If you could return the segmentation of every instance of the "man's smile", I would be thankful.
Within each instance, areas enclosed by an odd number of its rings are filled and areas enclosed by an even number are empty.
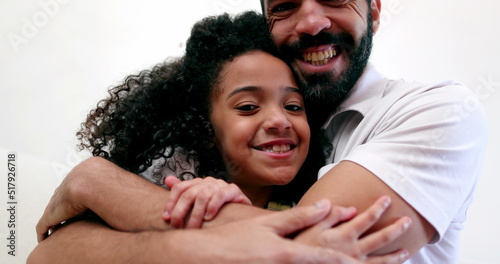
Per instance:
[[[307,62],[315,66],[319,66],[327,64],[332,58],[336,57],[339,52],[339,46],[335,46],[333,45],[331,46],[327,46],[327,48],[323,50],[315,51],[303,51],[302,54],[302,59]]]

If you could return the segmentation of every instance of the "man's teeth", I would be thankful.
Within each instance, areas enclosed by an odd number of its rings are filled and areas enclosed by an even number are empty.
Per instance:
[[[332,48],[329,49],[324,51],[303,53],[302,56],[304,60],[316,66],[324,65],[324,64],[328,63],[330,59],[336,56],[337,54],[336,50]]]
[[[290,149],[290,145],[286,145],[282,144],[284,145],[280,145],[266,146],[261,149],[266,152],[283,153],[289,151]]]

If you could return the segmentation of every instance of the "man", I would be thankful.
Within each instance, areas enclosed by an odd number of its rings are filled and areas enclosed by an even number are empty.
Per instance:
[[[478,165],[484,148],[485,120],[481,108],[466,107],[465,101],[477,103],[470,92],[461,86],[451,83],[429,86],[389,80],[379,75],[368,62],[372,36],[379,28],[381,1],[358,0],[336,1],[302,0],[296,1],[270,0],[261,2],[274,40],[295,70],[299,80],[309,87],[307,97],[316,99],[317,105],[325,110],[325,128],[331,137],[334,148],[328,165],[321,170],[322,177],[304,196],[298,206],[310,205],[325,197],[337,205],[354,206],[363,212],[378,196],[389,195],[394,203],[381,219],[374,230],[387,225],[397,217],[404,215],[411,216],[413,224],[409,231],[380,252],[390,252],[399,248],[407,248],[412,256],[408,263],[457,263],[457,245],[459,235],[478,175]],[[111,178],[99,178],[98,174],[106,173],[110,175],[125,174],[119,169],[99,159],[91,159],[78,167],[70,174],[54,197],[41,223],[41,227],[53,225],[88,208],[92,209],[110,225],[119,230],[144,230],[144,223],[148,223],[149,232],[141,232],[132,237],[129,233],[117,232],[96,223],[78,222],[54,233],[54,238],[43,242],[40,247],[62,244],[61,239],[70,239],[68,229],[76,236],[87,236],[89,243],[78,247],[74,252],[86,253],[85,246],[106,247],[125,258],[133,259],[129,247],[117,252],[116,245],[98,238],[137,239],[134,244],[142,246],[155,237],[165,245],[174,240],[185,246],[183,231],[171,231],[169,236],[160,236],[160,231],[169,228],[157,215],[167,198],[164,191],[131,177],[116,176],[115,182],[126,195],[118,195],[100,186],[110,186]],[[261,213],[253,209],[230,205],[225,207],[212,224],[216,225],[218,220],[227,222],[232,218]],[[273,236],[254,220],[248,220],[246,224],[256,237],[247,236],[251,246]],[[212,228],[192,232],[190,237],[204,241],[210,231],[216,240],[210,246],[230,245],[231,237],[223,239]],[[300,247],[290,241],[287,246],[298,251],[285,253],[296,258],[312,248]],[[183,261],[182,251],[172,246],[164,250]],[[285,254],[282,247],[276,246],[270,252]],[[126,211],[115,205],[121,202],[131,206]],[[276,222],[289,224],[279,215],[274,215]],[[145,197],[139,205],[134,197]],[[62,201],[71,207],[55,206]],[[270,254],[269,259],[286,261]],[[208,247],[197,243],[193,248]],[[285,245],[275,238],[276,245]],[[253,252],[245,252],[246,256],[251,256]],[[202,254],[194,249],[192,254]],[[103,247],[100,253],[108,251]]]
[[[451,82],[425,86],[420,84],[389,80],[380,75],[367,63],[370,52],[372,36],[379,27],[381,1],[290,1],[270,0],[261,2],[269,23],[274,40],[297,73],[299,79],[309,86],[309,98],[316,95],[320,108],[332,113],[324,126],[331,137],[334,149],[328,165],[319,172],[324,175],[309,191],[300,202],[306,204],[315,198],[327,196],[338,205],[353,205],[363,209],[371,195],[384,193],[391,194],[398,205],[391,208],[390,214],[397,215],[401,213],[412,216],[414,221],[412,232],[405,234],[406,239],[411,238],[412,246],[403,239],[398,242],[415,254],[409,263],[455,263],[457,259],[457,246],[459,242],[459,235],[479,172],[479,166],[485,143],[485,120],[484,115],[473,95],[461,86]],[[330,104],[339,100],[343,102],[335,109],[327,109]],[[474,107],[469,108],[465,106],[467,100],[473,100]],[[472,133],[467,127],[475,127]]]
[[[308,85],[310,96],[319,95],[320,106],[329,113],[333,112],[325,126],[332,139],[334,148],[329,165],[321,170],[326,173],[300,201],[306,204],[309,198],[328,197],[337,204],[346,205],[356,200],[356,206],[363,208],[371,195],[378,192],[395,195],[394,200],[401,202],[396,210],[393,206],[392,213],[398,212],[414,216],[413,233],[404,235],[412,238],[414,245],[405,248],[416,253],[412,259],[416,263],[453,263],[457,261],[458,238],[479,172],[478,170],[485,144],[483,140],[486,129],[484,116],[480,107],[473,107],[464,115],[465,102],[474,96],[468,91],[455,83],[448,83],[426,86],[420,84],[389,80],[378,74],[371,65],[366,66],[370,52],[372,35],[379,27],[380,1],[262,1],[264,11],[269,21],[273,38],[297,73],[299,79]],[[343,100],[338,109],[327,109],[336,100]],[[476,129],[470,133],[467,123]],[[342,185],[342,191],[336,190],[338,185]],[[480,105],[474,100],[474,106]]]

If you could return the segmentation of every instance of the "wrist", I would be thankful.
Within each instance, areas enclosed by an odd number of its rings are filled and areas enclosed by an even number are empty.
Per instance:
[[[216,216],[212,220],[203,222],[202,228],[216,226],[232,222],[246,219],[259,216],[273,213],[274,211],[264,209],[249,205],[237,203],[227,203],[221,208]]]

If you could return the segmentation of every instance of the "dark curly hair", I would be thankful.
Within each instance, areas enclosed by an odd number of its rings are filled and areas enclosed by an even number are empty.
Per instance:
[[[90,112],[77,135],[80,149],[89,149],[94,156],[106,158],[125,169],[135,173],[141,173],[152,165],[153,161],[162,157],[171,159],[175,152],[186,156],[188,160],[198,162],[195,169],[197,177],[212,176],[227,179],[227,175],[222,157],[213,143],[213,130],[209,120],[211,91],[218,84],[223,66],[238,56],[253,50],[261,50],[278,57],[278,52],[269,35],[264,17],[254,12],[245,12],[233,18],[226,14],[207,18],[195,24],[186,45],[186,53],[182,58],[169,60],[139,74],[128,76],[123,83],[109,90],[110,97],[99,102],[96,108]],[[324,159],[325,153],[320,146],[319,137],[313,136],[308,157],[298,176],[288,185],[278,188],[276,193],[287,199],[298,200],[316,179],[316,174]],[[165,166],[182,166],[181,163],[165,163]],[[159,179],[154,183],[162,185],[163,181]]]

